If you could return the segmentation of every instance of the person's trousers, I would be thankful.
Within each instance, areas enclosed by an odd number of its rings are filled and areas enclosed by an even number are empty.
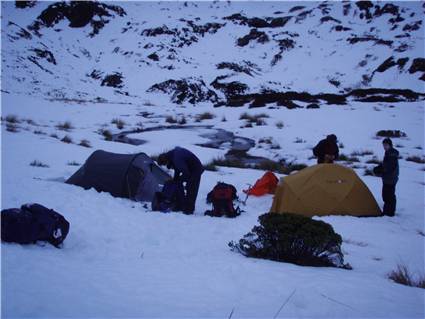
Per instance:
[[[396,205],[396,198],[395,191],[396,185],[394,184],[383,184],[382,192],[382,196],[384,203],[383,210],[383,214],[389,216],[393,216],[395,215]]]
[[[186,182],[186,193],[184,207],[184,213],[188,214],[192,214],[193,213],[195,209],[195,205],[199,189],[200,184],[201,174],[197,174],[197,175],[190,176],[192,177]]]

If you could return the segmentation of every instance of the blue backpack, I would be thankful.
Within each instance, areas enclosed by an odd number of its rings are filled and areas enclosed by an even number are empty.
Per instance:
[[[19,209],[16,208],[1,210],[1,240],[7,242],[13,242],[21,244],[29,244],[34,243],[37,241],[46,241],[58,248],[65,239],[69,231],[69,222],[60,214],[39,204],[25,204]]]
[[[155,211],[167,212],[174,211],[179,211],[184,208],[184,204],[185,194],[183,185],[181,181],[170,180],[165,183],[161,192],[156,192],[152,201],[152,210]]]

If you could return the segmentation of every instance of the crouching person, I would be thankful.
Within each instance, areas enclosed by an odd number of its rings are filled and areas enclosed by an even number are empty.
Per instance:
[[[164,166],[175,171],[174,180],[184,182],[186,183],[185,188],[185,199],[183,205],[183,212],[186,214],[193,214],[200,183],[201,176],[204,171],[203,165],[195,155],[187,149],[179,147],[176,147],[172,150],[162,154],[158,157],[158,165]]]
[[[321,140],[313,149],[313,153],[317,158],[317,162],[318,164],[325,163],[332,163],[335,161],[334,160],[338,159],[339,153],[339,149],[337,143],[337,139],[336,135],[332,134],[331,134],[326,137],[326,139]]]

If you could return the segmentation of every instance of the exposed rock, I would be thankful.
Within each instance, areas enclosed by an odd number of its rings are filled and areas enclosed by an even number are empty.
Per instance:
[[[292,17],[290,16],[274,18],[275,17],[268,17],[263,19],[256,17],[252,18],[248,18],[239,13],[228,16],[222,19],[233,21],[231,22],[242,25],[246,25],[252,28],[273,28],[284,27],[286,24]]]
[[[190,78],[175,80],[171,79],[154,85],[149,88],[146,92],[162,92],[171,95],[171,99],[174,103],[181,104],[186,101],[192,104],[195,104],[199,102],[210,102],[214,103],[218,102],[218,97],[216,93],[207,87],[207,86],[203,80],[199,78],[194,78]]]
[[[126,13],[121,7],[113,5],[107,5],[99,2],[85,1],[74,1],[72,2],[59,2],[51,4],[39,15],[34,23],[28,27],[39,35],[40,35],[39,30],[43,27],[52,27],[61,21],[66,18],[69,22],[69,27],[76,28],[84,27],[90,24],[92,28],[92,32],[88,35],[92,37],[98,33],[100,29],[102,29],[105,24],[109,22],[108,18],[112,17],[116,14],[123,17]]]
[[[305,107],[308,109],[319,109],[320,107],[318,104],[314,103],[310,104]]]
[[[414,74],[412,73],[421,72],[425,72],[425,59],[423,58],[415,58],[412,63],[409,69],[409,73]]]
[[[344,31],[350,31],[353,29],[346,27],[345,27],[341,25],[337,25],[335,26],[331,29],[339,32]]]
[[[305,6],[294,6],[296,7],[292,7],[289,11],[290,13],[301,10],[305,8]]]
[[[379,6],[381,5],[376,5],[375,7],[376,9],[374,13],[375,18],[376,17],[379,17],[385,14],[389,14],[397,16],[399,15],[399,7],[391,3],[387,3],[382,7]]]
[[[202,36],[203,36],[207,33],[211,34],[215,34],[218,30],[224,26],[225,26],[225,24],[215,23],[207,23],[203,25],[197,25],[192,21],[187,21],[187,24],[191,27],[193,32]]]
[[[229,82],[225,83],[219,81],[223,79],[223,77],[217,77],[210,85],[215,88],[215,89],[223,92],[226,97],[235,95],[244,94],[249,88],[246,84],[236,81]]]
[[[110,74],[105,76],[101,83],[101,86],[105,86],[117,88],[122,88],[123,86],[123,77],[121,73],[116,72],[112,74]]]
[[[403,69],[409,58],[401,58],[396,61],[395,61],[394,57],[390,57],[384,61],[374,72],[384,72],[393,67],[397,65],[400,70]]]
[[[376,45],[385,45],[391,47],[393,43],[393,41],[389,40],[385,40],[379,39],[371,36],[367,36],[365,37],[355,37],[347,38],[347,41],[351,44],[355,44],[361,42],[368,42],[370,41],[375,42]]]
[[[339,24],[343,23],[341,21],[334,18],[330,16],[324,16],[326,17],[322,17],[320,21],[322,22],[320,23],[323,23],[331,21],[335,22]]]
[[[57,64],[55,59],[53,53],[48,50],[44,50],[38,49],[37,48],[32,50],[32,51],[36,53],[37,57],[41,58],[46,59],[46,61],[55,65]]]
[[[147,56],[149,59],[150,59],[154,61],[159,61],[159,56],[155,53],[153,53]]]
[[[255,40],[260,43],[263,44],[269,41],[269,38],[266,33],[259,31],[256,29],[251,29],[250,33],[247,35],[237,40],[237,45],[242,47],[248,45],[251,40]]]
[[[363,12],[359,15],[362,20],[365,16],[368,20],[372,19],[372,15],[370,11],[370,9],[374,7],[373,3],[370,1],[357,1],[356,3],[357,7]]]
[[[95,70],[92,71],[88,76],[96,80],[100,80],[102,78],[103,74],[104,73],[100,71],[95,69]]]
[[[242,63],[238,64],[239,63],[226,62],[222,62],[216,65],[217,69],[229,69],[235,72],[242,73],[244,73],[248,75],[253,76],[253,74],[259,74],[258,72],[262,71],[261,70],[257,65],[249,61],[242,61]]]
[[[419,30],[422,24],[422,20],[419,20],[415,22],[410,24],[406,24],[403,28],[404,29],[402,30],[407,32]]]
[[[16,8],[24,9],[25,8],[30,8],[35,6],[37,1],[15,1],[15,4]]]

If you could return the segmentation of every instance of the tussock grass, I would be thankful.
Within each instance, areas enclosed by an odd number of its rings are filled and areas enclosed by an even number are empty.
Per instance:
[[[275,124],[278,129],[282,129],[284,126],[284,125],[283,121],[277,121],[279,122],[275,122],[277,123]]]
[[[425,289],[425,275],[421,274],[417,274],[416,276],[410,272],[410,271],[406,265],[398,264],[397,269],[392,271],[388,274],[388,278],[394,281],[395,282],[403,285]]]
[[[213,113],[209,112],[206,112],[196,115],[196,122],[200,122],[204,120],[210,120],[215,118],[216,117]]]
[[[117,128],[121,130],[122,129],[125,127],[126,123],[124,120],[118,118],[114,118],[113,120],[112,118],[111,124],[115,124]]]
[[[113,136],[110,130],[106,129],[101,129],[98,131],[104,138],[104,140],[109,141],[111,141]]]
[[[28,165],[35,167],[39,167],[46,168],[50,166],[46,164],[45,164],[40,161],[36,160],[34,160]]]
[[[374,154],[373,151],[369,150],[356,150],[351,153],[351,156],[361,156],[372,155]]]
[[[19,123],[22,121],[15,115],[7,115],[4,120],[8,123],[15,124]]]
[[[61,140],[63,142],[69,144],[73,143],[72,139],[69,135],[65,135]]]
[[[69,161],[67,164],[67,165],[72,166],[80,166],[81,164],[75,161]]]
[[[91,146],[90,142],[86,139],[82,139],[78,145],[89,148],[91,148]]]
[[[57,124],[56,127],[57,129],[65,131],[68,131],[74,128],[71,123],[70,121],[65,121],[65,122]]]
[[[418,156],[414,155],[416,156],[410,156],[406,158],[406,161],[408,161],[420,164],[425,164],[425,157],[421,156],[423,157]]]

